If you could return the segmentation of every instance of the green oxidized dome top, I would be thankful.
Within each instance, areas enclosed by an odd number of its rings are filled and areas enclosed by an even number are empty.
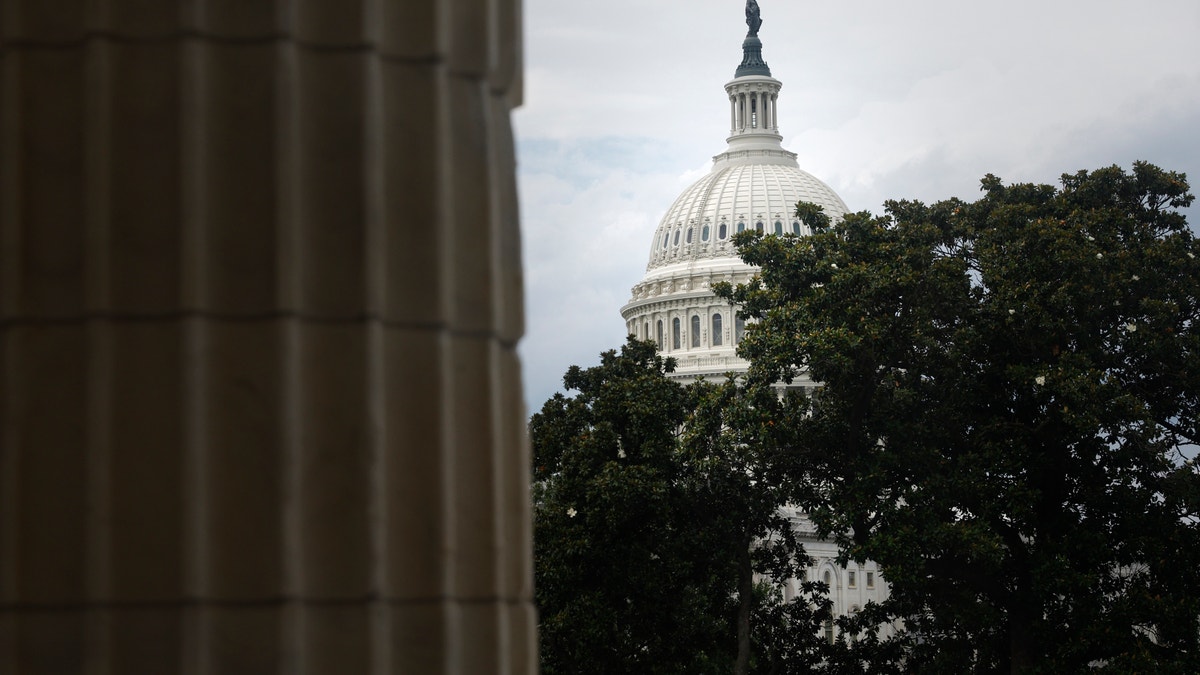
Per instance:
[[[746,38],[743,43],[743,60],[735,72],[735,78],[749,75],[756,75],[771,76],[770,69],[762,57],[762,44],[758,37],[758,31],[762,23],[759,6],[756,0],[748,0],[746,7],[746,20],[749,30]]]

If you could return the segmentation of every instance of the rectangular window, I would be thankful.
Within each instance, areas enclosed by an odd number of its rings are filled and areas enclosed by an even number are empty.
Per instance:
[[[856,571],[848,571],[848,588],[856,588]]]
[[[867,588],[874,588],[874,573],[867,571],[866,574],[866,584]]]

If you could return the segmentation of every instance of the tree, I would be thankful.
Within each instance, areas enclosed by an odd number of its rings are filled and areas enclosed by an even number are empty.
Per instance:
[[[755,458],[778,402],[773,393],[741,390],[734,383],[681,386],[667,379],[674,363],[657,355],[654,345],[632,339],[619,352],[605,351],[597,368],[572,367],[563,379],[567,388],[579,392],[572,398],[556,394],[530,422],[534,456],[535,554],[536,595],[542,618],[540,630],[542,666],[544,673],[783,673],[784,652],[797,644],[816,654],[817,627],[830,611],[816,584],[805,584],[797,598],[786,604],[770,584],[797,576],[806,558],[780,509],[782,493],[759,469]]]
[[[702,545],[722,579],[737,582],[732,589],[736,602],[735,632],[738,640],[733,674],[815,672],[826,665],[831,647],[818,638],[821,624],[831,618],[832,606],[825,585],[807,581],[805,570],[810,561],[796,537],[786,510],[788,495],[771,469],[770,457],[778,452],[776,427],[785,424],[785,413],[773,385],[746,387],[731,379],[716,385],[701,381],[688,386],[691,412],[682,427],[680,476],[689,487]],[[791,579],[799,581],[798,594],[786,602],[778,588]]]
[[[804,368],[824,386],[811,400],[792,395],[787,404],[805,411],[789,429],[791,451],[778,457],[799,502],[851,558],[879,562],[893,592],[879,620],[903,619],[895,640],[909,669],[943,672],[1196,672],[1200,671],[1199,480],[1189,457],[1195,454],[1200,413],[1200,248],[1179,210],[1193,202],[1184,176],[1138,162],[1130,174],[1117,167],[1062,176],[1061,186],[1007,184],[987,175],[979,201],[888,202],[882,218],[860,212],[832,225],[816,205],[799,204],[797,212],[814,230],[812,237],[778,237],[749,232],[734,238],[745,261],[761,269],[751,284],[716,291],[739,305],[751,325],[740,352],[752,361],[751,382],[787,381]]]
[[[688,542],[683,536],[685,499],[673,475],[677,430],[686,415],[684,391],[664,376],[673,366],[648,346],[631,342],[620,353],[604,352],[600,366],[585,370],[573,366],[564,377],[565,388],[580,391],[573,399],[555,394],[530,421],[534,458],[535,555],[536,595],[541,614],[540,632],[543,673],[666,673],[675,668],[697,672],[718,672],[713,664],[723,660],[728,646],[715,638],[721,633],[710,617],[720,613],[720,598],[709,579],[697,578],[690,566]]]

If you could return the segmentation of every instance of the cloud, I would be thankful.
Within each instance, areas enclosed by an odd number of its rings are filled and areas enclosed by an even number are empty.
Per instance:
[[[652,139],[602,139],[570,141],[533,141],[519,146],[519,170],[529,334],[521,344],[529,408],[534,409],[557,389],[568,366],[595,363],[600,352],[620,346],[626,334],[618,309],[629,300],[630,289],[645,271],[651,236],[665,207],[691,181],[706,172],[697,168],[682,174],[673,165],[678,148]],[[673,158],[664,162],[654,158]]]
[[[1061,173],[1144,159],[1200,179],[1200,40],[1200,4],[1192,0],[1159,0],[1150,4],[1113,0],[1015,0],[998,6],[936,0],[908,2],[804,3],[762,0],[764,56],[784,86],[779,102],[786,147],[798,153],[800,165],[836,189],[851,208],[878,211],[885,198],[976,198],[981,176],[991,172],[1010,182],[1055,182]],[[724,84],[734,75],[745,30],[741,3],[724,0],[615,0],[605,4],[526,0],[526,103],[515,115],[527,284],[528,332],[522,346],[528,402],[534,410],[556,389],[567,366],[596,364],[599,351],[619,347],[625,331],[618,311],[643,273],[653,231],[677,194],[705,173],[729,131]]]

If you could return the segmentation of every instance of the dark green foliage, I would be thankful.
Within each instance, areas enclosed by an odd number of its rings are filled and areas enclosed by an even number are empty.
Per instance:
[[[745,287],[717,289],[753,321],[740,352],[752,361],[751,382],[787,381],[805,366],[824,387],[812,401],[794,398],[785,405],[809,412],[789,426],[791,451],[776,458],[798,504],[843,545],[847,557],[880,562],[893,596],[879,612],[902,618],[907,629],[887,644],[865,645],[862,655],[925,672],[1200,672],[1200,539],[1197,528],[1200,481],[1187,458],[1196,452],[1200,396],[1200,248],[1178,209],[1192,203],[1185,177],[1139,162],[1129,174],[1115,167],[1063,176],[1061,187],[1004,184],[988,175],[979,202],[889,202],[882,218],[859,212],[829,226],[814,205],[799,204],[798,212],[814,229],[813,237],[776,237],[747,232],[734,238],[745,260],[761,268],[760,277]]]
[[[740,641],[734,673],[769,673],[812,672],[825,658],[827,647],[819,639],[819,626],[831,615],[825,587],[805,582],[794,600],[785,603],[777,588],[788,579],[804,579],[808,559],[783,508],[789,498],[772,469],[772,457],[780,452],[777,430],[785,423],[785,413],[773,386],[743,387],[731,380],[718,385],[701,382],[689,386],[691,412],[682,430],[680,475],[693,497],[702,546],[719,566],[718,575],[729,582],[737,582],[730,590],[738,596],[738,612],[734,629]]]
[[[787,604],[764,586],[755,587],[749,575],[756,571],[765,580],[795,577],[804,555],[779,509],[782,495],[762,472],[751,448],[762,447],[778,404],[771,392],[745,392],[730,384],[681,387],[666,378],[673,364],[657,355],[653,345],[631,339],[619,352],[605,352],[597,368],[571,368],[563,381],[576,397],[554,396],[531,421],[534,467],[536,597],[541,615],[541,660],[543,673],[735,673],[739,663],[739,623],[746,628],[739,664],[749,672],[806,672],[771,667],[805,643],[813,654],[819,622],[827,615],[828,605],[807,598]]]
[[[605,352],[600,366],[588,370],[572,367],[563,380],[567,388],[580,391],[573,399],[556,394],[530,422],[534,453],[536,594],[541,614],[540,630],[543,673],[559,673],[718,672],[712,664],[727,655],[730,641],[715,641],[719,629],[709,617],[723,613],[725,598],[712,594],[711,579],[694,580],[692,556],[681,533],[687,525],[681,510],[686,503],[673,471],[677,431],[686,413],[685,391],[662,375],[671,365],[656,355],[653,345],[631,342],[619,353]]]

